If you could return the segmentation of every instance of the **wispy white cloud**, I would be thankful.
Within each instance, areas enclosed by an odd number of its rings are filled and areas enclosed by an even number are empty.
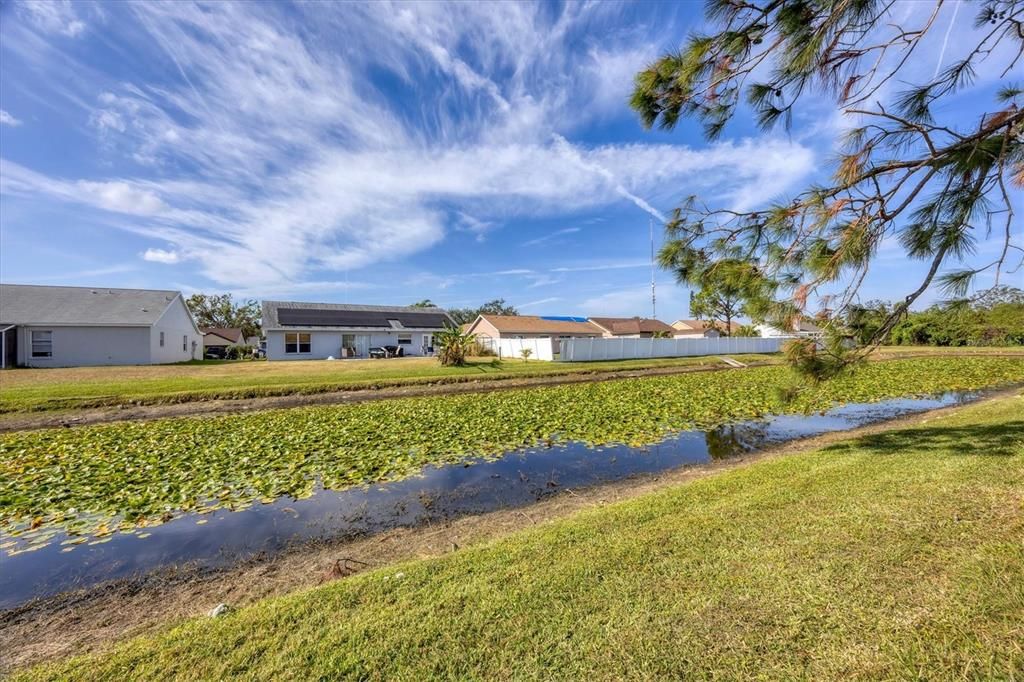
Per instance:
[[[501,276],[524,275],[529,275],[534,273],[533,270],[521,268],[512,268],[514,269],[499,270],[499,271],[484,273],[477,273],[478,275],[487,276]]]
[[[78,181],[78,185],[84,192],[94,196],[97,204],[101,208],[113,212],[140,215],[152,215],[165,211],[168,207],[154,192],[137,186],[125,181],[106,181],[102,182]]]
[[[572,163],[578,165],[581,169],[597,175],[604,179],[614,190],[618,194],[632,202],[639,208],[660,221],[665,223],[665,216],[645,200],[627,189],[605,165],[593,160],[588,160],[571,144],[563,137],[555,134],[555,147],[561,155]]]
[[[606,111],[616,111],[625,107],[631,94],[635,75],[659,56],[655,44],[642,42],[638,46],[616,50],[608,50],[601,47],[592,48],[589,53],[590,59],[587,68],[594,80],[592,104]]]
[[[18,281],[29,284],[38,283],[57,282],[75,285],[113,275],[119,275],[138,271],[138,266],[131,264],[117,264],[117,265],[61,272],[57,274],[47,275],[42,275],[27,273],[18,276]]]
[[[520,304],[516,307],[519,309],[528,309],[550,303],[557,302],[563,300],[561,297],[547,297],[544,298]]]
[[[531,283],[526,287],[531,289],[550,286],[561,282],[564,278],[551,274],[535,274],[527,276]]]
[[[525,241],[522,246],[527,247],[536,246],[549,243],[561,236],[577,233],[581,231],[581,228],[577,227],[569,227],[556,230],[543,236]]]
[[[629,261],[602,263],[587,265],[563,266],[553,268],[551,272],[560,272],[564,273],[577,272],[588,272],[608,270],[643,268],[650,268],[650,260],[631,260]]]
[[[15,127],[22,125],[22,121],[18,119],[9,113],[5,110],[0,109],[0,124]]]
[[[86,28],[85,22],[80,19],[71,0],[21,0],[18,4],[21,14],[45,31],[51,33],[56,33],[71,37],[79,36]]]
[[[478,241],[484,241],[487,234],[498,226],[497,222],[481,220],[460,210],[457,214],[460,222],[457,224],[457,228],[474,234]]]
[[[611,290],[605,293],[585,299],[577,307],[583,314],[596,317],[602,316],[629,317],[640,315],[649,315],[651,311],[651,292],[649,286],[638,286]],[[670,322],[684,316],[687,308],[688,294],[687,290],[677,286],[663,283],[657,287],[657,310],[659,318]]]
[[[142,255],[143,260],[153,262],[168,264],[177,264],[181,259],[180,255],[175,251],[156,248],[148,248]]]
[[[588,28],[622,10],[613,4],[572,4],[556,15],[536,5],[519,3],[299,5],[300,20],[273,5],[175,3],[116,5],[117,19],[106,22],[110,42],[143,49],[174,78],[148,82],[64,58],[40,63],[55,74],[79,71],[99,95],[71,92],[110,167],[132,169],[112,176],[58,177],[6,162],[0,191],[38,196],[109,213],[113,224],[153,240],[220,286],[241,286],[258,276],[268,289],[334,279],[339,273],[398,260],[438,245],[452,230],[466,230],[481,239],[512,217],[565,215],[583,209],[632,204],[659,219],[683,187],[720,194],[740,206],[759,201],[801,180],[813,167],[813,152],[801,143],[778,139],[750,140],[697,149],[676,144],[590,145],[568,142],[572,131],[605,105],[579,108],[578,103],[619,99],[618,76],[596,77],[604,66],[625,74],[649,54],[633,40],[582,50],[568,48],[575,41],[588,40]],[[443,83],[421,111],[394,103],[366,75],[382,69],[411,85],[433,77]]]
[[[937,77],[941,68],[950,37],[960,8],[960,0],[953,0],[954,9],[943,38],[939,54],[936,60],[934,73],[932,77],[933,79]]]

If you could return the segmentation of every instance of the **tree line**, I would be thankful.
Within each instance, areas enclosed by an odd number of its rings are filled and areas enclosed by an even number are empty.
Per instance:
[[[881,335],[881,343],[893,345],[968,346],[1000,346],[1024,344],[1024,290],[1001,285],[970,299],[937,304],[921,311],[905,313],[892,327]],[[851,307],[846,320],[846,326],[853,339],[862,344],[870,343],[883,330],[897,303],[875,300]]]

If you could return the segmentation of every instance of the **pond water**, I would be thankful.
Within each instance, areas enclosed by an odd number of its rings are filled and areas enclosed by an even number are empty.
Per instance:
[[[275,553],[304,542],[343,539],[500,509],[525,506],[566,489],[585,487],[732,457],[785,441],[858,427],[869,423],[975,400],[983,391],[839,406],[823,414],[778,416],[701,431],[682,432],[643,449],[619,445],[596,447],[574,444],[509,452],[499,459],[425,468],[419,476],[394,482],[335,491],[318,488],[313,496],[302,500],[283,498],[235,512],[222,509],[206,514],[189,514],[135,534],[117,533],[94,545],[60,546],[67,536],[59,535],[41,549],[12,556],[0,554],[0,609],[9,609],[36,598],[183,564],[206,568],[224,566],[263,553]]]

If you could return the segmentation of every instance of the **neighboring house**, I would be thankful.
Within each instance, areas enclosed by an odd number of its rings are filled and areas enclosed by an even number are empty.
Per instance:
[[[673,329],[673,336],[676,338],[713,338],[722,336],[726,328],[726,323],[707,320],[681,319],[674,322],[671,326]],[[730,334],[734,334],[738,332],[741,326],[738,322],[732,322],[729,327]]]
[[[368,358],[370,348],[388,346],[400,347],[405,355],[426,355],[433,351],[433,335],[449,327],[456,326],[444,310],[437,308],[355,305],[342,304],[264,301],[262,305],[262,327],[266,341],[266,355],[269,360],[292,360],[354,357]]]
[[[0,366],[59,367],[109,365],[134,365],[182,362],[198,357],[203,339],[179,291],[0,284]]]
[[[241,328],[218,328],[206,327],[201,329],[203,337],[204,358],[208,352],[223,358],[229,346],[241,346],[248,345]]]
[[[602,331],[602,335],[607,338],[651,338],[657,333],[670,337],[674,335],[676,330],[667,324],[656,319],[635,317],[631,318],[624,318],[592,317],[587,320],[596,326]]]
[[[560,352],[559,340],[569,338],[594,338],[602,336],[602,330],[581,317],[557,317],[481,315],[470,325],[468,331],[475,335],[482,346],[493,348],[500,339],[528,339],[549,338],[553,339],[553,353]]]
[[[805,320],[799,320],[794,325],[792,329],[788,331],[783,330],[768,324],[757,324],[755,326],[762,338],[794,337],[801,338],[821,338],[824,334],[824,330],[812,322]]]

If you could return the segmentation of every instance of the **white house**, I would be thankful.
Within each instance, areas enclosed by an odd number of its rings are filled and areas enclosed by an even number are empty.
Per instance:
[[[266,341],[266,355],[269,360],[292,360],[354,357],[367,358],[371,348],[390,346],[401,348],[403,355],[427,355],[434,349],[433,335],[455,324],[443,309],[437,308],[354,305],[344,304],[262,301],[262,326]]]
[[[590,317],[588,321],[599,328],[605,338],[651,338],[658,334],[667,338],[674,335],[676,330],[672,327],[657,319],[636,317],[628,318]]]
[[[462,325],[465,332],[473,334],[482,346],[500,354],[502,348],[502,342],[507,340],[540,339],[551,339],[553,353],[560,353],[560,341],[569,338],[600,338],[603,330],[582,317],[510,315],[496,315],[486,314],[480,315],[469,325]]]
[[[671,324],[674,338],[717,338],[722,336],[726,328],[725,323],[717,321],[688,319],[680,319]],[[730,322],[730,335],[736,334],[740,328],[740,324],[736,322]]]
[[[792,330],[785,330],[766,324],[759,324],[755,325],[761,338],[776,338],[780,337],[793,338],[821,338],[824,334],[824,330],[812,323],[806,320],[798,320],[793,326]]]
[[[59,367],[109,365],[133,365],[182,362],[198,357],[203,339],[179,291],[0,284],[0,366]]]

